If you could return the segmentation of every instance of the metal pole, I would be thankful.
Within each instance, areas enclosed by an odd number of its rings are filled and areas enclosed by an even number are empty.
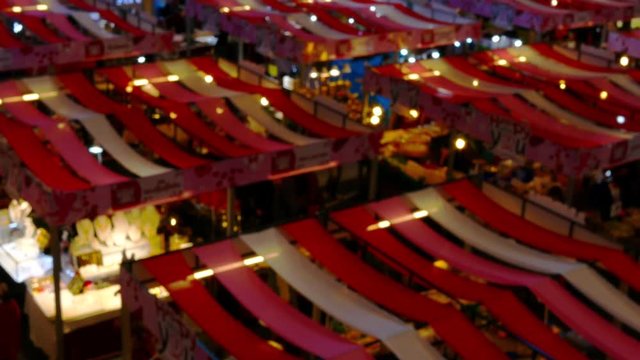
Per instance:
[[[370,161],[370,173],[369,190],[368,199],[371,201],[376,199],[378,183],[378,159],[374,156]]]
[[[60,237],[60,233],[57,226],[51,226],[51,246],[53,261],[53,276],[54,286],[55,308],[55,326],[56,348],[57,359],[60,360],[64,359],[64,346],[63,338],[64,336],[62,314],[61,297],[61,288],[60,284],[62,267],[61,258]]]
[[[234,213],[234,208],[235,196],[233,187],[228,187],[227,190],[227,236],[230,237],[234,234],[233,227],[235,222],[234,219],[235,214]]]

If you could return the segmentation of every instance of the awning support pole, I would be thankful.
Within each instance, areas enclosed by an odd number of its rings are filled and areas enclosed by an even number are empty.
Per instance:
[[[60,234],[58,227],[54,225],[50,227],[51,239],[51,248],[53,260],[53,276],[54,286],[55,310],[55,326],[56,348],[57,359],[60,360],[64,359],[64,343],[63,339],[64,335],[61,299],[61,285],[60,287],[62,266],[61,259]]]

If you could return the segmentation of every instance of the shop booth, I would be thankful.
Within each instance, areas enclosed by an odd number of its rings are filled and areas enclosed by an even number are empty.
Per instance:
[[[159,205],[195,197],[214,202],[209,194],[221,190],[226,208],[218,222],[228,235],[238,231],[240,218],[236,214],[233,187],[336,167],[373,158],[377,151],[379,134],[367,132],[361,133],[335,126],[313,116],[296,106],[282,90],[242,82],[225,72],[212,57],[197,58],[98,69],[91,73],[72,73],[8,80],[2,83],[0,95],[5,112],[0,118],[0,132],[2,136],[2,176],[4,189],[14,200],[0,215],[2,226],[0,264],[17,281],[27,284],[26,310],[30,318],[33,342],[52,357],[63,358],[63,338],[79,329],[118,317],[121,304],[117,276],[120,263],[126,259],[139,259],[192,246],[195,239],[174,229],[181,227],[180,218]]]
[[[466,179],[331,213],[326,220],[310,218],[202,246],[123,265],[121,281],[126,323],[124,338],[130,338],[123,353],[162,356],[187,353],[196,358],[297,358],[309,356],[362,359],[392,354],[398,358],[440,358],[459,355],[471,358],[505,358],[508,350],[511,356],[588,358],[586,354],[598,353],[617,358],[631,358],[638,345],[633,336],[617,327],[603,311],[636,330],[639,306],[616,286],[624,283],[637,291],[638,264],[613,244],[595,236],[579,240],[540,226],[503,206],[513,199],[510,194],[486,184],[479,188]],[[557,277],[564,278],[588,300],[571,292]],[[572,333],[579,334],[588,344],[571,341]],[[513,295],[517,288],[525,288],[531,295]],[[599,271],[610,273],[615,280],[606,280]],[[554,214],[543,211],[538,214],[552,220]],[[532,303],[542,304],[543,312]]]

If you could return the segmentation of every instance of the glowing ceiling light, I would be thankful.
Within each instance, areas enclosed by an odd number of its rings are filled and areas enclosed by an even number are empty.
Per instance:
[[[622,55],[619,60],[619,64],[624,67],[628,66],[630,62],[630,60],[628,56],[626,55]]]
[[[21,13],[22,11],[22,7],[18,6],[13,6],[11,9],[12,12],[17,13]]]
[[[517,47],[521,47],[523,45],[523,41],[519,39],[516,39],[513,43],[514,46]]]
[[[12,26],[12,30],[14,34],[16,34],[20,33],[23,29],[24,28],[22,24],[18,22],[14,22]]]
[[[178,75],[172,74],[167,76],[167,81],[172,82],[176,82],[180,80],[180,77]]]
[[[146,62],[146,57],[144,56],[140,56],[137,58],[137,62],[140,64],[142,64]]]
[[[265,107],[269,105],[269,100],[265,97],[261,97],[260,102],[261,105]]]
[[[441,74],[442,73],[438,70],[434,70],[433,73],[434,76],[440,76]]]
[[[332,77],[336,77],[340,76],[340,71],[337,66],[334,65],[329,72],[329,75]]]
[[[519,56],[518,59],[519,62],[526,62],[527,60],[528,59],[524,56]]]
[[[90,147],[89,146],[88,151],[92,154],[98,155],[103,153],[104,149],[101,147],[97,145],[94,145]]]
[[[503,66],[507,66],[508,65],[508,61],[504,59],[501,59],[497,61],[497,65]]]
[[[420,79],[420,75],[416,73],[412,73],[408,75],[407,74],[407,79],[412,80],[416,80]]]
[[[264,257],[262,256],[253,256],[255,257],[248,258],[243,260],[244,265],[247,266],[258,264],[264,262]]]
[[[223,13],[228,13],[230,12],[230,8],[228,7],[222,7],[221,9],[220,7],[220,12]]]
[[[409,63],[414,63],[416,62],[416,58],[412,56],[413,57],[409,57],[408,60]]]
[[[39,11],[47,11],[48,9],[48,5],[44,4],[37,4],[36,6],[36,10]]]
[[[381,116],[383,114],[383,110],[382,107],[378,106],[374,106],[372,109],[372,111],[373,115],[377,116]]]
[[[380,122],[381,121],[379,116],[373,115],[370,119],[370,123],[375,126],[376,124],[377,126]]]
[[[410,109],[409,112],[409,114],[412,118],[417,119],[419,116],[420,115],[418,110],[414,109]]]
[[[550,3],[552,7],[554,7],[558,6],[558,0],[551,0],[551,2]]]
[[[456,149],[461,150],[465,148],[466,146],[466,141],[464,138],[460,137],[455,140],[454,145]]]
[[[496,35],[498,34],[491,36],[491,40],[493,43],[497,43],[499,42],[501,38],[500,35]]]
[[[603,91],[600,92],[599,96],[601,100],[606,100],[608,97],[608,92],[603,90]]]
[[[35,101],[40,99],[40,95],[36,93],[30,93],[22,95],[22,100],[27,102],[30,101]]]
[[[149,80],[145,78],[138,78],[140,79],[135,79],[132,81],[132,85],[135,86],[142,86],[147,85],[149,84]]]
[[[561,90],[565,90],[567,86],[565,80],[560,80],[559,83],[559,87]]]
[[[371,12],[375,12],[376,11],[376,7],[372,5],[372,6],[369,7],[369,9]]]
[[[175,119],[179,116],[174,112],[170,112],[169,116],[171,119]]]
[[[193,273],[193,278],[197,280],[199,280],[205,278],[210,277],[214,275],[214,270],[212,269],[204,269],[206,270],[201,270]]]
[[[312,22],[316,22],[318,19],[316,15],[314,14],[313,13],[310,17],[310,19]]]
[[[434,51],[431,55],[433,59],[439,59],[440,57],[440,53],[438,51]]]
[[[478,87],[479,85],[479,81],[478,79],[474,79],[472,82],[472,84],[474,87]]]
[[[212,83],[214,80],[213,76],[212,76],[208,74],[204,76],[204,81],[207,83]]]
[[[609,178],[612,177],[612,171],[610,170],[606,170],[604,173],[605,177]]]
[[[377,223],[377,227],[381,229],[387,228],[391,226],[391,222],[388,220],[382,220]]]
[[[622,115],[618,115],[616,118],[616,122],[621,125],[625,123],[626,121],[626,117]]]
[[[413,218],[418,219],[426,217],[430,214],[429,213],[427,210],[417,210],[412,213]]]
[[[352,18],[349,18],[348,21],[349,24],[354,24],[355,22],[356,21]]]
[[[455,41],[454,44],[454,45],[456,48],[461,46],[461,43],[459,41]]]
[[[172,226],[176,226],[177,224],[177,219],[175,217],[171,217],[170,220],[170,225]]]
[[[408,49],[404,48],[400,50],[400,55],[404,56],[408,55]]]

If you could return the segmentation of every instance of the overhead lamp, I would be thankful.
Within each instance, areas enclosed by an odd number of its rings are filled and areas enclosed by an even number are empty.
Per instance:
[[[179,116],[174,112],[170,112],[169,115],[169,116],[171,119],[175,119]]]
[[[214,80],[213,76],[212,76],[208,74],[204,76],[204,81],[207,83],[212,83]]]
[[[605,177],[609,178],[612,177],[612,171],[610,170],[606,170],[604,173]]]
[[[463,150],[466,146],[466,141],[464,138],[460,137],[459,137],[455,140],[454,144],[455,148],[459,150]]]
[[[420,115],[418,110],[414,109],[410,109],[409,112],[409,114],[412,118],[417,119],[419,116]]]
[[[146,62],[146,57],[144,56],[139,56],[137,59],[138,64],[142,64]]]
[[[23,94],[22,96],[22,100],[26,102],[32,101],[36,101],[40,99],[40,95],[37,93],[29,93],[27,94]]]
[[[439,59],[440,57],[440,53],[437,51],[433,51],[431,55],[433,59]]]
[[[381,106],[374,106],[372,109],[372,111],[373,115],[377,116],[381,116],[383,114],[383,110]]]
[[[407,79],[412,80],[416,80],[420,79],[420,75],[416,73],[411,73],[406,76]]]
[[[523,41],[519,39],[516,39],[513,43],[514,46],[517,47],[521,47],[523,45]]]
[[[375,12],[376,11],[376,7],[372,5],[372,6],[369,7],[369,9],[371,12]]]
[[[458,48],[459,46],[460,48],[461,44],[459,41],[455,41],[454,43],[454,47]]]
[[[626,121],[626,117],[622,115],[618,115],[616,118],[616,122],[621,125],[625,123]]]
[[[508,61],[504,59],[500,59],[495,63],[498,65],[502,66],[506,66],[508,65]]]
[[[377,227],[381,229],[387,228],[391,226],[391,222],[388,220],[382,220],[377,223]]]
[[[433,73],[434,76],[440,76],[441,74],[442,73],[438,70],[434,70]]]
[[[175,217],[171,217],[169,222],[171,226],[174,226],[174,228],[177,224],[177,219]]]
[[[407,59],[409,63],[414,63],[416,62],[416,58],[412,56],[413,57],[410,57]]]
[[[230,12],[230,8],[228,7],[223,7],[218,10],[222,13],[228,13]]]
[[[559,83],[559,87],[561,90],[565,90],[566,88],[566,84],[565,80],[560,80]]]
[[[103,153],[104,151],[104,150],[101,146],[95,145],[93,145],[89,147],[88,150],[91,154],[98,155]]]
[[[334,65],[329,72],[329,75],[332,77],[336,77],[340,76],[340,71],[336,65]]]
[[[603,91],[600,92],[599,96],[601,100],[606,100],[608,97],[608,92],[603,90]]]
[[[493,43],[497,43],[499,42],[501,38],[499,34],[498,36],[497,34],[492,36],[491,40]]]
[[[467,37],[465,41],[467,44],[471,44],[473,41],[473,39],[469,37]]]
[[[628,56],[626,55],[622,55],[619,60],[619,64],[624,67],[628,66],[630,62],[630,60]]]
[[[439,259],[435,261],[434,261],[433,265],[437,268],[444,270],[448,270],[449,269],[449,265],[445,260]]]
[[[220,115],[224,113],[224,109],[220,107],[216,107],[216,114]]]
[[[380,122],[381,121],[379,116],[373,115],[370,119],[370,123],[375,126],[376,124],[377,126]]]
[[[527,61],[527,57],[525,56],[519,56],[518,59],[519,62],[525,62]]]
[[[261,97],[260,102],[260,104],[264,107],[268,106],[269,104],[269,100],[265,97]]]
[[[558,6],[558,0],[551,0],[551,2],[550,3],[552,7],[554,7]]]
[[[128,85],[125,89],[126,92],[128,93],[132,93],[133,89],[134,88],[130,85]]]
[[[348,18],[348,23],[350,24],[354,24],[355,22],[354,18]]]
[[[413,218],[418,219],[426,217],[430,214],[429,213],[428,211],[423,209],[424,210],[418,210],[413,212],[412,214]]]
[[[197,280],[200,280],[205,278],[210,277],[214,275],[214,270],[212,269],[205,269],[203,270],[197,271],[193,273],[193,278]]]
[[[19,33],[23,30],[24,26],[20,23],[18,22],[14,22],[12,26],[12,30],[14,34],[18,34]]]
[[[138,78],[140,79],[135,79],[132,81],[132,85],[135,86],[144,86],[149,84],[149,80],[145,78]]]
[[[11,9],[12,12],[17,13],[21,13],[22,11],[22,7],[18,6],[13,6]]]
[[[408,51],[409,53],[408,49],[404,48],[400,50],[400,55],[404,56],[408,55]]]
[[[180,77],[178,75],[172,74],[167,76],[167,81],[172,82],[176,82],[180,80]]]
[[[478,79],[474,79],[472,82],[472,84],[474,87],[478,87],[479,85],[479,81]]]
[[[314,14],[313,13],[310,17],[310,21],[315,22],[318,20],[317,16]]]
[[[264,257],[262,256],[253,256],[255,257],[248,258],[243,260],[243,264],[246,266],[249,266],[257,264],[264,262]]]
[[[47,11],[48,9],[48,5],[44,4],[37,4],[36,7],[35,7],[37,11]]]

